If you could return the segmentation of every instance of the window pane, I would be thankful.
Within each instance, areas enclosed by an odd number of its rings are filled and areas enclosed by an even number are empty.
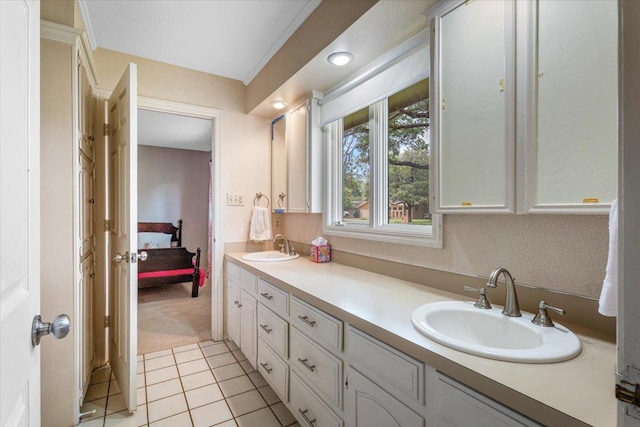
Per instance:
[[[432,221],[429,210],[429,80],[425,79],[392,96],[388,100],[388,222],[400,224],[431,225]]]
[[[343,216],[343,222],[368,224],[370,219],[369,193],[370,181],[369,152],[369,109],[365,108],[343,118],[342,164],[343,170],[342,206]]]

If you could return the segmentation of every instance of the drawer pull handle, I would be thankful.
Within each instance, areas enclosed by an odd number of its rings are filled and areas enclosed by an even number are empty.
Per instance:
[[[268,294],[267,292],[263,293],[260,293],[260,295],[269,300],[272,300],[273,298],[273,296]]]
[[[271,373],[273,369],[269,367],[267,363],[260,363],[260,364],[265,371],[269,374]]]
[[[262,325],[261,323],[260,326],[266,333],[270,334],[272,331],[272,329],[270,328],[268,328],[267,324]]]
[[[310,420],[306,414],[308,413],[308,410],[303,410],[299,408],[297,409],[298,413],[302,416],[305,421],[309,426],[313,427],[316,422],[316,419]]]
[[[308,362],[307,364],[308,358],[303,359],[299,358],[297,360],[306,368],[313,373],[317,365],[309,365]]]
[[[302,316],[298,315],[298,318],[311,327],[314,327],[316,323],[316,321],[310,321],[308,320],[308,316]]]

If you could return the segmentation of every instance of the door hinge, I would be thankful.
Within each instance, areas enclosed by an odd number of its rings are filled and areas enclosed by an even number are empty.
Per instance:
[[[109,219],[105,219],[104,222],[104,231],[110,231],[111,229],[111,221]]]
[[[616,399],[621,401],[625,403],[632,404],[640,407],[640,386],[637,384],[628,384],[632,387],[635,387],[635,390],[630,390],[626,388],[619,384],[617,384],[615,388],[615,395]]]
[[[110,315],[105,315],[104,318],[104,327],[107,328],[112,326],[111,322],[111,318]]]
[[[104,123],[103,126],[103,135],[105,136],[109,136],[109,125],[108,123]]]

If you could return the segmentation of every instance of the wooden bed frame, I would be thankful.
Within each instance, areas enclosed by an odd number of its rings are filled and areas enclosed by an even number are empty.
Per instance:
[[[156,248],[138,249],[139,253],[143,251],[147,252],[147,259],[138,263],[138,288],[142,288],[161,285],[188,282],[192,282],[192,297],[198,297],[199,287],[203,285],[204,275],[200,267],[200,259],[201,251],[199,247],[194,254],[181,246],[182,240],[182,220],[178,220],[178,228],[171,223],[160,223],[138,222],[138,232],[158,232],[172,235],[171,242],[178,244],[169,248]]]

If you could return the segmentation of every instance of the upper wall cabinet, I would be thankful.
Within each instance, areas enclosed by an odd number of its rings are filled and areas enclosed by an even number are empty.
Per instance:
[[[272,194],[274,199],[274,208],[283,209],[287,212],[312,213],[322,213],[322,131],[320,126],[318,98],[319,94],[314,92],[314,96],[296,103],[294,107],[281,119],[274,120],[272,127]],[[283,139],[283,132],[287,135]]]
[[[529,41],[526,87],[528,104],[522,109],[529,112],[525,147],[527,171],[524,204],[528,212],[608,213],[609,205],[617,195],[617,150],[618,142],[617,119],[618,86],[617,81],[617,41],[618,33],[617,1],[578,0],[569,2],[545,0],[522,5],[528,29],[521,29],[522,39]]]
[[[439,213],[456,212],[514,212],[514,149],[515,145],[514,120],[515,87],[514,82],[514,4],[510,1],[443,2],[431,15],[431,92],[432,156],[431,193],[435,211]]]

